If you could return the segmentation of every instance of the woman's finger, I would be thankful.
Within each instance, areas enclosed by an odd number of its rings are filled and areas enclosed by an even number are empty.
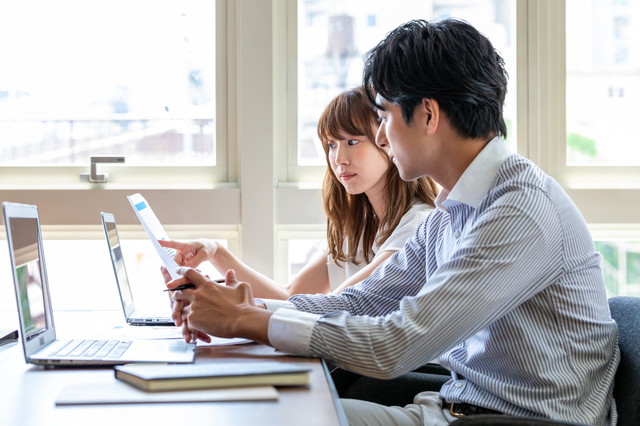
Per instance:
[[[158,243],[163,247],[173,248],[182,251],[190,251],[191,245],[188,243],[172,240],[158,240]]]

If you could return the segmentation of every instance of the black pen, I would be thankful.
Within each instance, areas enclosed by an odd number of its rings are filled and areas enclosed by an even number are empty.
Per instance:
[[[187,284],[181,285],[172,289],[165,289],[162,291],[172,291],[183,290],[197,287],[193,284],[189,283]],[[224,283],[225,281],[225,279],[217,279],[213,281],[217,283]]]

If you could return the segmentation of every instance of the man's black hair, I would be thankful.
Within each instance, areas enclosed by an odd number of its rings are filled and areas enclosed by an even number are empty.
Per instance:
[[[363,80],[368,99],[377,108],[384,110],[375,100],[376,93],[392,103],[400,106],[405,122],[410,124],[415,108],[424,98],[436,100],[451,124],[461,136],[468,138],[487,138],[492,135],[508,136],[503,116],[503,106],[507,88],[507,75],[502,57],[496,52],[489,40],[469,24],[461,20],[447,19],[439,21],[414,20],[400,26],[388,34],[386,38],[366,54]]]

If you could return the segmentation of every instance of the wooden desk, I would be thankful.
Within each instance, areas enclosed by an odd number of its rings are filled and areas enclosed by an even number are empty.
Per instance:
[[[241,345],[197,348],[196,363],[214,362],[219,359],[237,362],[266,359],[301,364],[311,368],[311,387],[279,388],[279,400],[270,402],[228,402],[76,406],[56,407],[55,400],[62,388],[69,383],[106,382],[113,381],[113,368],[79,368],[47,369],[25,363],[20,342],[0,346],[0,425],[15,426],[85,426],[94,424],[115,426],[136,425],[171,425],[180,426],[195,423],[205,425],[250,425],[254,426],[271,425],[348,425],[346,421],[325,364],[320,360],[288,356],[270,347],[254,343]],[[122,312],[96,312],[54,312],[56,328],[61,339],[70,330],[82,330],[85,334],[90,329],[96,334],[95,326],[102,325],[102,331],[123,323]],[[2,311],[0,315],[1,328],[16,327],[17,320],[15,312]]]

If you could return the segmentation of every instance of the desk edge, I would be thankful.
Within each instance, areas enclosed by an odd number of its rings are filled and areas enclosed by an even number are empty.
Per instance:
[[[339,420],[341,426],[348,426],[349,424],[340,402],[340,399],[336,389],[327,365],[326,361],[323,359],[321,359],[323,369],[332,397]]]

